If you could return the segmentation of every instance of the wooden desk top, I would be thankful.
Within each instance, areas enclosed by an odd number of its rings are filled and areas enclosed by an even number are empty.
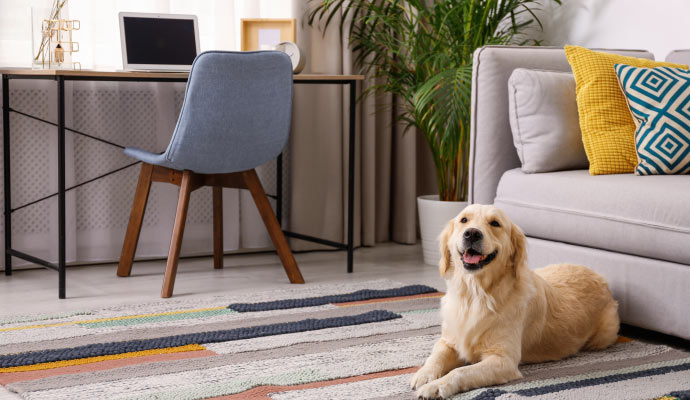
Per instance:
[[[138,71],[94,70],[61,70],[18,68],[4,68],[0,67],[0,74],[5,75],[15,75],[27,77],[44,77],[51,78],[59,76],[78,78],[99,78],[103,80],[108,78],[121,79],[133,78],[134,79],[154,79],[159,80],[172,79],[176,80],[187,79],[190,73],[186,72],[160,72]],[[296,81],[331,81],[354,80],[364,80],[364,75],[342,75],[320,74],[296,74],[293,79]]]

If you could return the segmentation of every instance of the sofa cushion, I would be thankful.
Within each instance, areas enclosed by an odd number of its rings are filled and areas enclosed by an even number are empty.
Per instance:
[[[589,164],[584,148],[579,124],[574,75],[568,72],[536,70],[517,68],[513,72],[508,82],[509,90],[509,115],[514,144],[522,165],[522,171],[528,173],[548,172],[588,168]]]
[[[585,150],[590,163],[589,170],[592,175],[628,173],[632,173],[637,163],[634,141],[635,125],[628,109],[626,101],[620,89],[614,68],[615,63],[625,64],[640,67],[650,67],[663,66],[679,68],[688,67],[684,65],[667,63],[594,51],[576,46],[565,46],[565,53],[571,66],[576,82],[577,102],[580,122]]]
[[[676,174],[690,174],[690,114],[688,108],[690,104],[690,70],[664,67],[650,68],[639,68],[623,64],[616,64],[615,70],[636,126],[635,143],[639,163],[635,170],[635,175]]]
[[[686,264],[690,264],[690,216],[688,199],[690,199],[690,175],[666,175],[640,176],[625,174],[590,176],[587,170],[564,171],[538,174],[527,174],[518,169],[506,171],[499,184],[494,204],[504,210],[525,232],[528,236]]]

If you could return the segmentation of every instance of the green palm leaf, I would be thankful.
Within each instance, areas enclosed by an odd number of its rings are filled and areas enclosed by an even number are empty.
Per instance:
[[[364,96],[380,91],[394,94],[401,109],[398,119],[423,134],[434,158],[438,186],[441,199],[451,201],[465,200],[467,195],[472,67],[473,52],[478,48],[487,45],[539,43],[525,36],[526,28],[541,24],[535,13],[540,0],[311,0],[306,15],[308,25],[320,24],[325,30],[337,20],[341,32],[347,32],[358,68],[363,73],[368,73],[377,84],[371,85]],[[561,0],[551,0],[559,4]]]

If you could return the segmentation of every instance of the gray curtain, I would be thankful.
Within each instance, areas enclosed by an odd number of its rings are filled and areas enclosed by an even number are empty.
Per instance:
[[[412,130],[403,133],[403,125],[394,123],[395,99],[385,93],[363,99],[357,103],[356,134],[355,245],[372,246],[378,242],[392,241],[408,244],[416,243],[417,233],[416,195],[436,193],[433,163],[423,138]],[[289,162],[290,191],[288,198],[290,229],[297,232],[342,242],[346,236],[348,157],[348,88],[339,86],[296,85]],[[357,72],[353,63],[353,55],[346,36],[341,34],[336,20],[326,31],[308,26],[302,19],[308,0],[294,0],[292,13],[298,20],[297,40],[307,58],[305,73],[349,74]],[[294,239],[291,244],[295,250],[317,249],[322,247]],[[372,83],[368,80],[360,85],[358,94]]]

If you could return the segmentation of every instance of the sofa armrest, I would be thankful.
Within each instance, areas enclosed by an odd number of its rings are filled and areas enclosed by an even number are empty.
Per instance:
[[[509,122],[508,101],[508,80],[514,69],[521,68],[561,71],[571,71],[562,47],[494,46],[486,46],[475,50],[473,61],[470,140],[469,177],[468,199],[469,203],[493,204],[498,183],[504,172],[521,166],[514,146]],[[601,50],[633,57],[653,59],[653,54],[642,50]]]

